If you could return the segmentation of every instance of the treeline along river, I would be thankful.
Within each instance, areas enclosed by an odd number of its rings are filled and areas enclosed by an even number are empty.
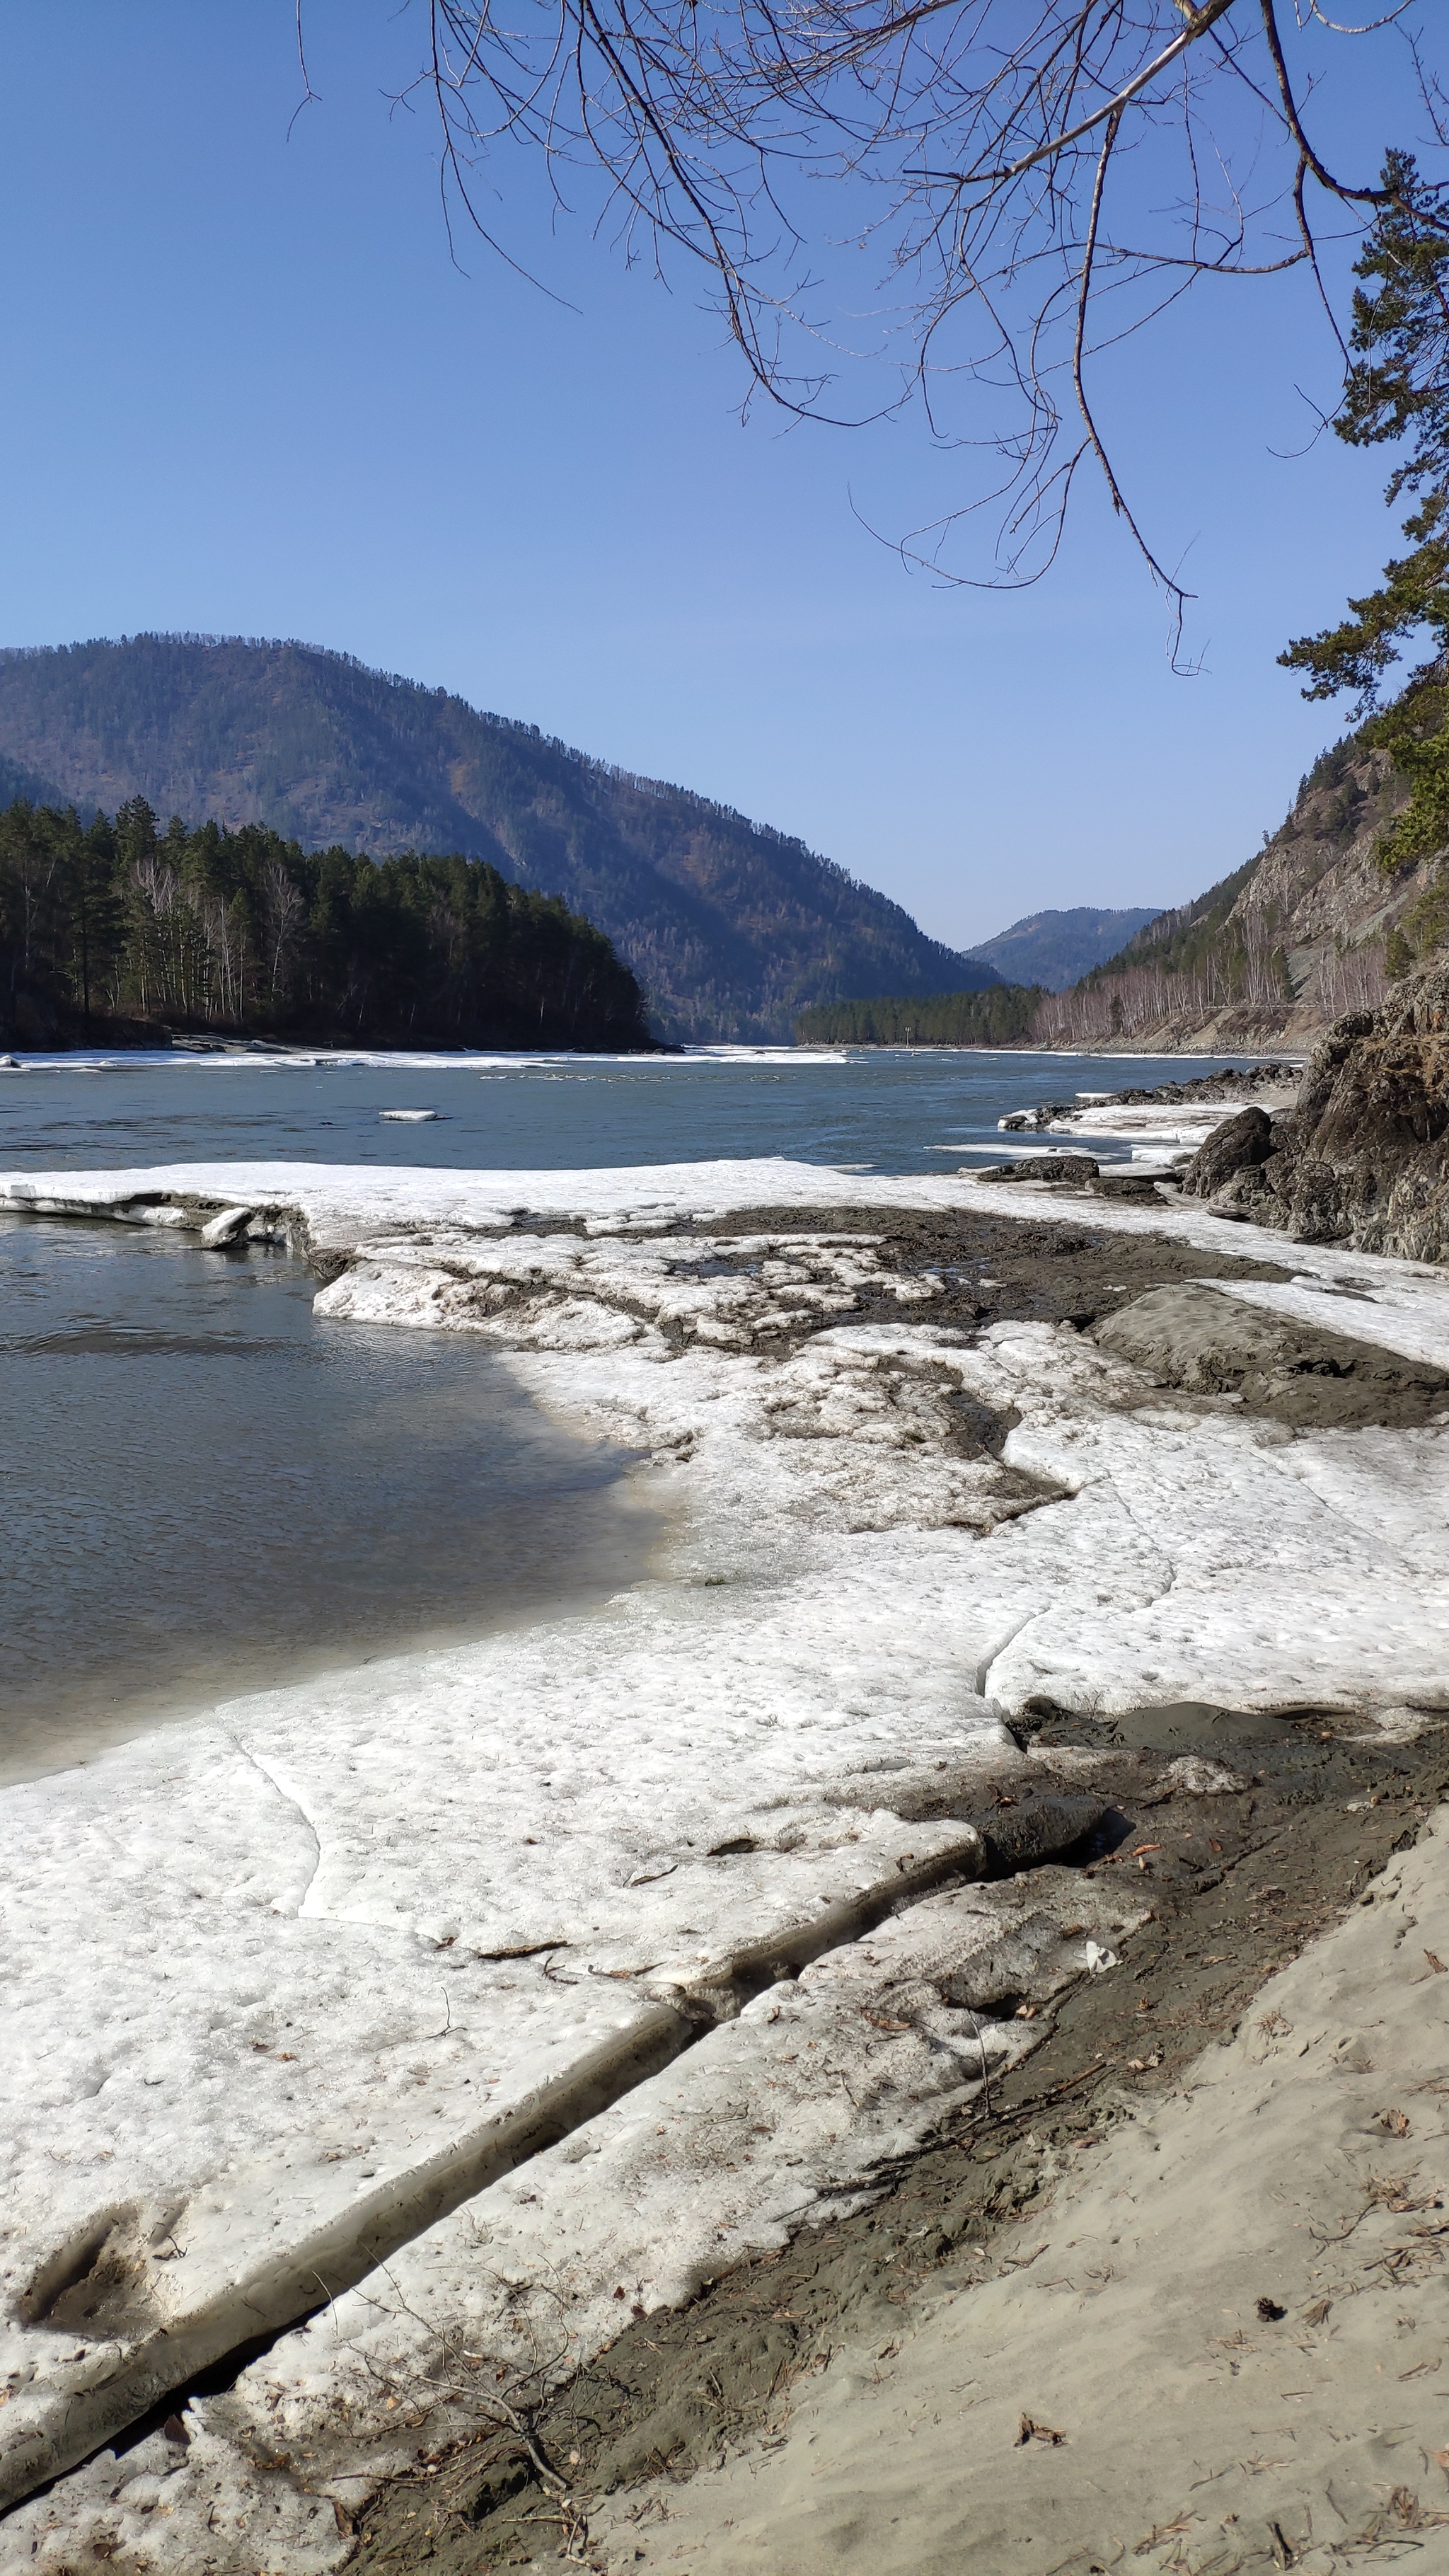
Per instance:
[[[264,827],[162,826],[140,797],[84,825],[75,811],[17,801],[0,812],[0,1044],[44,1048],[179,1027],[401,1045],[648,1047],[643,994],[603,933],[556,898],[513,884],[483,860],[403,854],[379,862],[337,847],[314,855]]]

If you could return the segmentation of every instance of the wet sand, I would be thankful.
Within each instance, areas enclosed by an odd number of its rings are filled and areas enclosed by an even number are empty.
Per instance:
[[[1204,2050],[1237,2034],[1263,1985],[1341,1918],[1397,1850],[1411,1844],[1449,1787],[1449,1732],[1435,1724],[1408,1744],[1342,1732],[1309,1715],[1263,1734],[1184,1711],[1119,1722],[1118,1733],[1157,1735],[1165,1750],[1080,1749],[1054,1761],[1048,1738],[1074,1730],[1047,1721],[1035,1741],[1042,1786],[1093,1787],[1113,1799],[1121,1840],[1086,1867],[1094,1878],[1124,1879],[1151,1904],[1151,1919],[1124,1943],[1120,1971],[1080,1982],[1053,2008],[1041,2046],[991,2086],[991,2098],[917,2159],[872,2209],[837,2226],[802,2230],[783,2254],[729,2272],[686,2310],[658,2312],[632,2326],[532,2421],[537,2450],[568,2482],[574,2512],[610,2533],[604,2564],[702,2564],[691,2552],[672,2562],[671,2518],[693,2475],[779,2444],[844,2347],[874,2349],[884,2383],[905,2339],[950,2298],[1035,2255],[1063,2181],[1117,2134],[1146,2129]],[[355,2567],[465,2571],[551,2559],[560,2544],[560,2514],[515,2435],[494,2428],[430,2450],[416,2477],[387,2487],[361,2529]],[[1173,1781],[1170,1768],[1191,1738],[1238,1785],[1202,1794]],[[750,2560],[780,2576],[820,2562],[766,2551]],[[933,2555],[923,2506],[921,2567],[950,2563]],[[638,2516],[638,2537],[620,2556],[622,2530]],[[1229,2334],[1257,2323],[1252,2313],[1226,2321]],[[1104,2348],[1100,2367],[1110,2375],[1122,2357]],[[1264,2191],[1288,2177],[1264,2172]]]

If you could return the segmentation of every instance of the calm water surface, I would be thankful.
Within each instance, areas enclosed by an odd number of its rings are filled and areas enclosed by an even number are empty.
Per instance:
[[[623,1481],[627,1457],[568,1439],[534,1409],[497,1358],[468,1339],[317,1320],[310,1273],[281,1253],[207,1253],[191,1241],[63,1220],[0,1218],[0,1457],[6,1532],[0,1564],[0,1779],[30,1775],[217,1699],[386,1652],[458,1639],[612,1593],[645,1573],[657,1524]],[[0,1169],[102,1168],[236,1157],[441,1167],[566,1168],[773,1154],[877,1172],[943,1171],[991,1146],[1003,1111],[1041,1099],[1208,1070],[1208,1064],[914,1052],[782,1063],[750,1058],[427,1066],[196,1060],[85,1071],[74,1063],[0,1074]],[[381,1108],[433,1106],[436,1124],[388,1125]]]
[[[559,1607],[582,1606],[639,1579],[656,1523],[622,1483],[623,1454],[568,1439],[532,1407],[496,1356],[457,1336],[328,1324],[311,1313],[317,1281],[285,1254],[216,1255],[161,1237],[61,1221],[0,1219],[0,1465],[5,1501],[0,1583],[0,1779],[29,1775],[165,1718],[238,1693],[402,1648],[458,1641]]]

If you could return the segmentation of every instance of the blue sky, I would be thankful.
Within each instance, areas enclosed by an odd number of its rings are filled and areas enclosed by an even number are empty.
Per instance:
[[[1294,460],[1312,427],[1304,395],[1332,397],[1331,353],[1307,292],[1262,285],[1214,288],[1113,364],[1102,395],[1146,521],[1200,594],[1191,635],[1207,666],[1194,681],[1168,672],[1163,609],[1092,487],[1049,582],[1018,597],[933,587],[866,531],[904,532],[967,488],[965,462],[933,455],[910,419],[855,433],[739,416],[741,373],[688,274],[666,291],[568,218],[552,227],[538,170],[499,164],[498,223],[567,302],[548,300],[471,242],[450,264],[429,118],[389,108],[422,43],[422,12],[379,0],[308,0],[308,51],[318,99],[301,116],[290,0],[7,0],[0,10],[0,215],[9,365],[0,421],[0,642],[39,643],[152,629],[301,636],[464,695],[636,770],[680,781],[796,833],[906,903],[936,935],[966,944],[1041,905],[1180,901],[1248,856],[1346,714],[1304,704],[1274,653],[1373,579],[1395,531],[1380,502],[1384,463],[1326,438]],[[1366,47],[1357,167],[1415,124]]]

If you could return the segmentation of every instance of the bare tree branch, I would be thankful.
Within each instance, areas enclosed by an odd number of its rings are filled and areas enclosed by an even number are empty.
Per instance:
[[[1272,0],[1260,0],[1264,29],[1281,97],[1284,117],[1305,164],[1321,187],[1345,201],[1379,206],[1389,202],[1391,192],[1383,189],[1351,188],[1333,177],[1321,161],[1303,128],[1284,59]]]
[[[1160,55],[1120,89],[1117,96],[1063,134],[1050,138],[1003,170],[985,173],[971,172],[964,175],[963,184],[1012,182],[1042,161],[1059,154],[1110,117],[1120,118],[1121,111],[1235,4],[1233,0],[1204,0],[1204,6],[1194,9],[1181,0],[1188,25]]]
[[[1145,541],[1113,453],[1103,360],[1186,287],[1307,272],[1332,325],[1330,415],[1343,371],[1342,252],[1315,232],[1317,187],[1360,229],[1387,196],[1372,180],[1389,140],[1365,121],[1362,46],[1352,45],[1350,120],[1367,168],[1342,174],[1315,86],[1351,34],[1404,49],[1441,150],[1449,149],[1430,37],[1394,32],[1403,7],[1386,0],[1362,27],[1340,29],[1323,0],[1295,0],[1296,24],[1280,21],[1274,0],[786,0],[428,0],[428,41],[414,83],[439,117],[444,208],[529,274],[482,217],[477,171],[500,143],[536,148],[550,173],[558,206],[580,206],[631,262],[647,257],[661,276],[695,265],[746,370],[746,408],[757,391],[791,415],[853,426],[917,402],[930,440],[961,458],[967,496],[901,545],[904,558],[956,580],[942,552],[994,507],[997,538],[988,582],[1035,580],[1054,557],[1082,455],[1094,457],[1125,527],[1180,617],[1186,594]],[[1081,415],[1086,441],[1067,436],[1062,409]]]
[[[303,94],[288,124],[287,135],[289,141],[297,119],[308,105],[320,103],[311,83],[306,57],[303,24],[303,0],[295,0],[295,35],[297,56],[302,78]]]

